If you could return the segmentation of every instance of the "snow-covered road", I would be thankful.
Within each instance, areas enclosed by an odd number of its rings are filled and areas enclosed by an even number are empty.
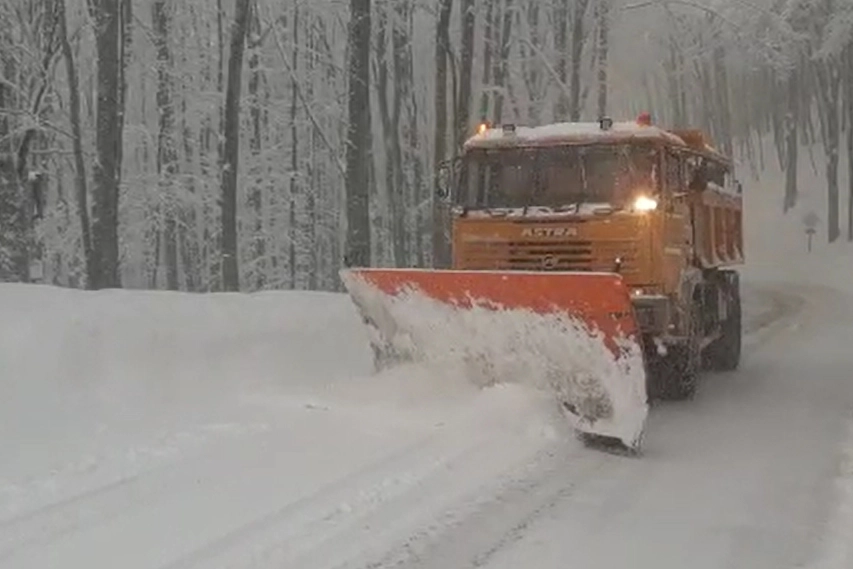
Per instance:
[[[739,373],[709,377],[695,402],[663,405],[652,412],[643,460],[616,460],[584,453],[558,455],[538,485],[512,496],[454,530],[448,541],[438,543],[412,567],[585,567],[725,568],[851,567],[850,545],[853,527],[845,516],[844,489],[853,479],[850,463],[842,464],[843,449],[853,446],[849,427],[853,414],[853,369],[848,329],[833,324],[850,321],[850,301],[831,291],[802,288],[769,295],[783,311],[775,321],[756,318],[767,326],[750,338],[752,344]]]
[[[114,298],[72,303],[76,312],[66,318],[79,333],[72,347],[55,314],[75,293],[31,293],[4,286],[6,304],[0,410],[4,462],[0,463],[0,567],[42,569],[249,567],[258,568],[455,567],[785,568],[840,569],[853,566],[847,544],[852,533],[853,475],[847,449],[853,449],[853,298],[827,287],[762,284],[749,287],[746,351],[740,372],[706,377],[695,401],[653,408],[642,458],[620,458],[585,448],[574,439],[549,397],[518,384],[479,390],[452,374],[410,367],[370,378],[359,324],[344,300],[335,296],[304,297],[285,310],[278,308],[284,295],[267,295],[248,303],[231,298],[232,306],[213,317],[209,300],[177,300],[169,295],[130,293],[117,300],[134,324],[131,334],[120,316],[101,322]],[[93,350],[80,336],[102,347],[96,371],[85,356]],[[80,367],[71,387],[60,374],[70,360]],[[49,305],[42,320],[30,318],[26,303]],[[273,335],[288,318],[292,337]],[[195,322],[186,337],[168,328]],[[49,364],[58,345],[66,361]]]

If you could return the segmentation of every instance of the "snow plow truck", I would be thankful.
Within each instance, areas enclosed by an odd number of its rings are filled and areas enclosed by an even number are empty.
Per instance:
[[[635,121],[551,124],[534,127],[481,125],[458,157],[440,165],[435,188],[448,213],[451,267],[413,268],[342,268],[341,280],[368,327],[377,367],[411,361],[459,364],[481,384],[520,382],[551,390],[583,440],[606,440],[639,452],[651,401],[692,398],[702,369],[733,370],[739,365],[741,346],[740,278],[734,267],[744,262],[742,185],[733,179],[731,162],[698,130],[670,130],[655,126],[646,113]]]

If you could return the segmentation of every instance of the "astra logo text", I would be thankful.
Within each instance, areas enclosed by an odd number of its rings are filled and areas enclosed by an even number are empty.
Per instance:
[[[572,237],[577,236],[578,232],[576,227],[572,226],[566,227],[546,227],[524,228],[521,233],[522,237]]]

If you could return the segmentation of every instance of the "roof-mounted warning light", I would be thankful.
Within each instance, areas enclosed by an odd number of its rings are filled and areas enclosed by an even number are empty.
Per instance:
[[[489,128],[489,126],[488,122],[484,121],[478,125],[477,130],[477,134],[481,135],[485,133]]]
[[[504,134],[515,134],[516,130],[516,126],[514,124],[508,123],[510,124],[503,124],[502,126],[502,130]]]
[[[637,124],[641,126],[652,126],[652,118],[650,112],[643,112],[638,116],[637,120]]]

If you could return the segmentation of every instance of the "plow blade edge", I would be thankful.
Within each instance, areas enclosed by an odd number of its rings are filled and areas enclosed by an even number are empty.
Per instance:
[[[617,439],[630,448],[638,448],[648,411],[645,362],[630,296],[619,274],[602,273],[427,270],[407,269],[342,269],[341,279],[371,333],[371,343],[378,360],[385,362],[408,361],[460,363],[479,383],[524,383],[551,390],[567,412],[575,428],[584,433]]]

